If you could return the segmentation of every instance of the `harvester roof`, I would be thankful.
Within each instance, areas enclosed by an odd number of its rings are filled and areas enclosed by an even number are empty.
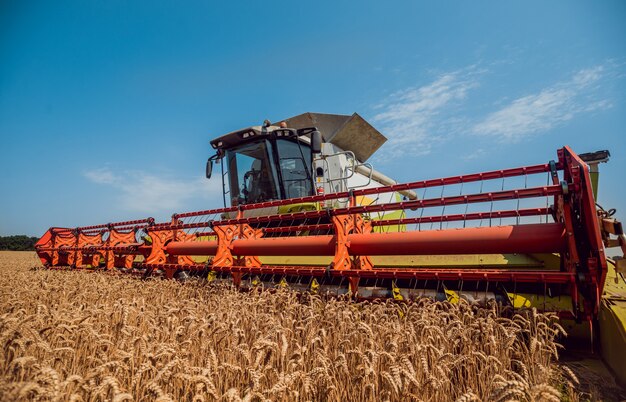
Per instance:
[[[286,123],[287,127],[295,129],[301,129],[315,126],[321,133],[325,141],[333,144],[344,150],[352,151],[360,162],[364,162],[386,142],[387,138],[358,114],[344,115],[306,112],[302,114],[278,121]],[[255,138],[266,136],[273,132],[282,128],[277,125],[270,125],[266,127],[260,126],[252,126],[226,134],[211,141],[212,148],[228,148],[249,140]]]
[[[227,149],[242,143],[258,138],[266,137],[271,133],[277,130],[282,130],[281,127],[269,125],[271,126],[253,126],[231,132],[210,141],[211,146],[215,149]]]

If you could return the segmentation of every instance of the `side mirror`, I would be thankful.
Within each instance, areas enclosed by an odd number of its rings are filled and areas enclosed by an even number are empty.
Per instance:
[[[210,158],[207,160],[206,167],[206,178],[209,179],[210,179],[212,173],[213,159],[214,158]]]
[[[321,153],[322,143],[322,136],[320,132],[316,130],[311,133],[311,147],[312,153]]]

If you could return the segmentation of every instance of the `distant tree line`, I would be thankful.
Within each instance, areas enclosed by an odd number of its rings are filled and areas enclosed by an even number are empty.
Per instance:
[[[0,236],[0,250],[20,251],[35,250],[34,245],[39,239],[35,237],[31,237],[23,235],[16,235],[12,236]]]

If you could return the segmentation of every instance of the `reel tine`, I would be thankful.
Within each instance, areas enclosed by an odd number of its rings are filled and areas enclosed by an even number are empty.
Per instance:
[[[503,177],[502,176],[501,191],[504,191],[505,183],[505,178]],[[499,223],[500,227],[502,224],[502,218],[500,215]],[[519,202],[519,197],[518,200]]]
[[[443,198],[445,188],[445,184],[443,184],[441,190],[441,198]],[[446,205],[444,204],[442,209],[441,216],[444,216],[445,214]],[[443,220],[444,219],[440,220],[440,228],[438,229],[442,230],[443,224]]]
[[[481,194],[483,193],[484,181],[485,180],[480,180],[480,186],[479,193]],[[483,221],[482,216],[479,222],[479,227],[482,227],[482,223]]]
[[[488,297],[487,293],[488,295],[489,285],[489,280],[487,280],[486,282],[485,293],[484,291],[485,295],[485,298],[484,296],[485,302],[487,302],[488,298],[486,297]],[[477,284],[478,286],[478,283]]]
[[[421,231],[421,220],[423,216],[424,210],[423,206],[421,209],[420,207],[420,217],[419,215],[420,220],[418,224],[418,231]],[[426,199],[425,198],[427,187],[425,187],[422,195],[422,199]]]

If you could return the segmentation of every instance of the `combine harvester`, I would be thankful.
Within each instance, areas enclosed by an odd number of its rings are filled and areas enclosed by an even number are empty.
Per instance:
[[[621,246],[623,255],[626,243],[621,224],[612,217],[614,210],[606,211],[596,204],[599,163],[608,161],[608,151],[577,155],[568,146],[558,150],[555,161],[528,166],[399,184],[373,169],[367,160],[387,139],[360,116],[305,113],[273,125],[268,122],[233,132],[209,142],[216,153],[207,161],[206,176],[211,178],[214,164],[220,165],[224,202],[223,208],[173,214],[170,222],[156,223],[153,218],[74,228],[51,227],[37,243],[37,252],[43,264],[48,268],[98,269],[138,275],[182,279],[198,275],[213,281],[229,281],[241,289],[278,286],[324,294],[349,294],[358,299],[394,298],[403,301],[427,296],[456,303],[459,299],[480,302],[492,299],[515,308],[534,306],[541,310],[557,311],[575,332],[584,329],[591,340],[597,327],[607,363],[626,383],[626,313],[625,260],[612,261],[605,254],[605,247]]]

